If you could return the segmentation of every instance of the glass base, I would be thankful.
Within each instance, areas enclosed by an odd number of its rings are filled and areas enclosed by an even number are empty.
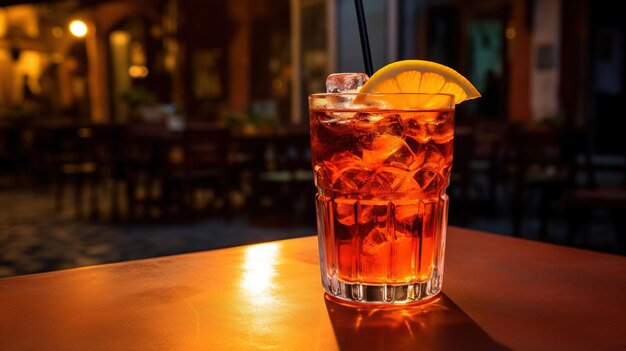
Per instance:
[[[415,302],[423,302],[434,297],[441,291],[442,281],[436,269],[431,278],[426,281],[407,284],[380,284],[352,283],[341,281],[335,276],[322,275],[322,281],[324,289],[331,295],[337,298],[348,301],[357,303],[390,305],[391,304],[405,304]]]

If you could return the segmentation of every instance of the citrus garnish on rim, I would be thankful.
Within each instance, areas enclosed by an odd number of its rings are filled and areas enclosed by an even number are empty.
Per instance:
[[[436,94],[449,94],[454,96],[456,105],[464,101],[477,98],[481,96],[475,87],[462,75],[453,69],[444,65],[435,62],[422,60],[404,60],[391,63],[376,71],[362,87],[360,93],[413,93]]]

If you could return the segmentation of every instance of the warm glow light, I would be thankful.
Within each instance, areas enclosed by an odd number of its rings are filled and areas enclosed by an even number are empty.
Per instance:
[[[174,55],[168,54],[167,56],[166,54],[164,61],[164,65],[168,71],[172,72],[175,68],[176,66],[176,58]]]
[[[515,28],[511,27],[510,27],[506,29],[505,34],[506,38],[510,40],[514,39],[516,36],[516,32]]]
[[[279,245],[276,243],[270,243],[251,246],[246,249],[243,267],[244,274],[241,282],[240,287],[246,290],[246,293],[252,296],[261,297],[268,291],[272,284],[272,280],[275,274],[275,264],[276,264]]]
[[[79,137],[84,138],[88,138],[92,137],[93,133],[92,129],[88,128],[80,128],[79,130],[78,128],[78,133]]]
[[[61,27],[55,26],[56,27],[52,28],[52,33],[53,37],[57,38],[61,38],[62,37],[64,33],[63,34],[63,29]]]
[[[118,46],[127,46],[130,40],[130,35],[128,32],[124,31],[117,30],[110,33],[110,40],[113,45]]]
[[[40,86],[38,81],[42,71],[43,63],[42,56],[40,52],[32,50],[22,50],[18,61],[14,63],[14,65],[16,72],[21,72],[21,74],[30,78],[29,86],[36,93],[40,91]]]
[[[145,78],[148,74],[148,68],[145,66],[133,66],[129,67],[129,75],[133,78]]]
[[[84,37],[87,33],[88,31],[87,26],[84,21],[78,20],[74,20],[70,23],[69,28],[71,34],[77,37]]]
[[[59,63],[63,62],[63,55],[60,53],[53,53],[51,56],[51,61],[58,64]]]
[[[272,85],[275,90],[279,90],[282,89],[283,85],[283,81],[280,79],[274,79],[272,83]]]

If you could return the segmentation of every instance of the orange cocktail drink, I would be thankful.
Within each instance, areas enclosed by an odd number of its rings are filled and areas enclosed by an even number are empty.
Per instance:
[[[448,205],[446,190],[450,180],[453,158],[455,95],[451,93],[371,93],[338,93],[316,94],[309,96],[309,108],[311,128],[312,158],[316,186],[317,222],[323,288],[330,294],[346,300],[379,304],[402,303],[426,300],[441,292]]]
[[[445,190],[449,182],[452,160],[454,121],[454,97],[449,95],[437,96],[441,104],[432,108],[409,108],[399,109],[392,106],[376,106],[355,104],[355,94],[320,94],[311,96],[310,116],[314,173],[318,191],[317,200],[318,228],[324,285],[331,293],[359,301],[380,299],[384,302],[414,300],[437,294],[441,286],[439,277],[442,272],[448,200]],[[385,102],[386,94],[374,94],[369,96]],[[416,102],[431,96],[415,95]]]

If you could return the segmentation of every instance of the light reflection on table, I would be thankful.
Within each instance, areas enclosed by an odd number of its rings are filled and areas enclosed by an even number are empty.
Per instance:
[[[272,281],[276,274],[275,267],[280,247],[279,243],[266,243],[247,247],[244,252],[244,261],[241,268],[243,274],[240,286],[244,291],[244,294],[253,293],[257,298],[250,301],[256,303],[266,302],[274,298],[271,295]]]

